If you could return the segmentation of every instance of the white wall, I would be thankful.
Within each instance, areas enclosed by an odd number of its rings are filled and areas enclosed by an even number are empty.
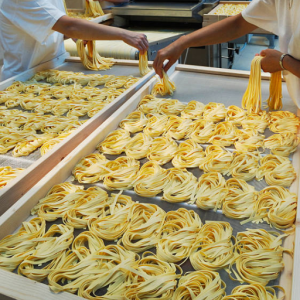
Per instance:
[[[3,54],[3,50],[1,46],[0,47],[0,64],[2,64]],[[0,0],[0,7],[1,5],[3,1],[4,0]]]

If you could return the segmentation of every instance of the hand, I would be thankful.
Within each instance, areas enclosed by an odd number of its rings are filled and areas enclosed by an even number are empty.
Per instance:
[[[259,55],[264,57],[261,62],[261,67],[264,72],[274,73],[275,72],[282,71],[282,69],[279,63],[282,52],[272,49],[265,49],[267,50],[262,50]]]
[[[178,40],[169,45],[163,49],[159,50],[153,64],[153,66],[157,74],[162,78],[162,70],[164,69],[166,73],[174,63],[178,60],[184,49],[182,41],[182,38],[179,38]],[[164,68],[163,68],[163,64],[166,59],[170,60],[169,61]]]
[[[125,37],[124,35],[123,41],[128,44],[138,49],[142,55],[144,52],[148,50],[149,46],[148,40],[146,35],[141,33],[137,33],[130,31],[126,30]]]

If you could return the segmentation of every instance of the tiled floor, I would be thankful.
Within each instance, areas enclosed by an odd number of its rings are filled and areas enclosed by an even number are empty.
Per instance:
[[[245,48],[241,51],[239,55],[235,55],[235,58],[232,69],[241,70],[250,70],[250,68],[251,62],[256,53],[260,53],[260,51],[269,47],[269,41],[266,37],[260,36],[252,36],[252,37],[249,44],[247,44]],[[279,50],[278,49],[278,39],[275,39],[275,49]]]

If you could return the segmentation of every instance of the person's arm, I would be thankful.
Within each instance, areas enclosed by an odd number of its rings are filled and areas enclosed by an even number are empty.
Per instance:
[[[68,37],[76,39],[89,40],[121,40],[130,45],[138,49],[142,53],[148,50],[148,43],[146,35],[139,33],[132,32],[124,29],[97,24],[81,19],[77,19],[66,16],[62,16],[54,25],[52,29],[63,34]]]
[[[264,72],[268,72],[273,73],[278,71],[282,71],[282,69],[279,63],[281,56],[283,53],[279,51],[272,49],[261,50],[260,55],[264,57],[261,62],[262,69]],[[283,59],[282,63],[284,68],[289,71],[296,76],[300,78],[300,60],[298,60],[288,55],[286,55]]]
[[[184,50],[190,47],[199,47],[209,45],[217,44],[229,41],[242,36],[252,31],[257,28],[255,25],[249,23],[243,18],[241,14],[230,17],[206,27],[205,27],[180,38],[165,48],[158,51],[157,57],[155,59],[153,67],[158,75],[162,77],[163,62],[168,58],[169,62],[164,69],[166,72],[178,59]]]

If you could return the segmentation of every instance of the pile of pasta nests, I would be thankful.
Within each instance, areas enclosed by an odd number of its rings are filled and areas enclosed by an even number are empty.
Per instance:
[[[162,200],[174,203],[188,201],[202,209],[220,209],[228,217],[238,219],[246,219],[242,222],[266,222],[278,229],[287,229],[293,226],[296,216],[297,196],[287,189],[296,178],[296,172],[287,156],[298,148],[299,140],[296,133],[300,121],[294,114],[287,112],[264,112],[258,115],[248,114],[237,107],[230,106],[227,110],[222,103],[210,103],[204,106],[201,102],[192,101],[187,105],[177,100],[158,99],[148,94],[140,103],[137,111],[133,112],[119,124],[120,128],[110,133],[97,147],[100,153],[93,153],[81,159],[73,170],[74,178],[81,183],[93,183],[102,181],[105,188],[112,190],[134,189],[137,194],[144,197],[160,196]],[[255,179],[260,181],[264,179],[269,186],[258,192],[246,182]],[[267,126],[278,133],[264,140],[263,133]],[[275,154],[262,155],[259,148],[270,148]],[[192,172],[194,168],[200,168],[204,173],[198,179]],[[110,161],[105,155],[118,155],[127,154]],[[223,147],[234,144],[237,150],[233,152]],[[167,169],[160,166],[172,161],[173,168]],[[213,143],[204,149],[199,143],[209,143]],[[264,120],[264,126],[254,120]],[[147,158],[142,166],[139,160]],[[225,176],[232,176],[226,182]],[[237,128],[244,124],[244,129]],[[287,127],[290,132],[285,132]]]
[[[224,5],[220,5],[220,6],[216,11],[214,14],[217,15],[224,15],[231,16],[236,15],[240,13],[245,9],[246,9],[249,4],[222,4]]]
[[[69,16],[75,18],[86,19],[90,20],[97,17],[105,15],[100,4],[100,2],[92,0],[86,0],[85,3],[85,12],[80,12],[69,10],[68,10],[66,5],[65,0],[64,0],[65,8],[68,15]]]
[[[55,185],[48,193],[31,211],[38,215],[28,222],[24,222],[22,227],[14,234],[6,237],[0,241],[0,267],[10,271],[18,268],[18,274],[40,282],[46,279],[52,291],[56,292],[67,291],[89,299],[192,299],[198,296],[202,299],[239,299],[252,296],[252,299],[278,299],[274,289],[266,286],[270,280],[276,279],[284,267],[282,255],[285,251],[292,255],[291,251],[282,247],[282,241],[286,234],[281,235],[275,232],[268,232],[262,229],[250,229],[233,236],[233,229],[228,222],[206,222],[204,225],[196,212],[182,208],[175,211],[164,212],[158,205],[132,202],[131,197],[119,194],[109,194],[98,187],[90,187],[85,190],[80,186],[69,183]],[[234,288],[231,295],[225,296],[226,285],[217,271],[225,268],[233,280],[249,284]],[[194,270],[184,275],[180,265],[189,259]],[[64,224],[53,224],[46,232],[46,220],[51,222],[61,218]],[[74,238],[74,229],[88,229]],[[117,241],[116,245],[105,245],[104,241]],[[99,290],[103,292],[105,287],[105,295],[96,296]],[[146,250],[156,247],[156,254]],[[137,254],[143,252],[142,256]]]
[[[133,84],[140,79],[130,76],[120,76],[95,74],[89,75],[65,71],[51,70],[38,72],[30,81],[24,82],[16,81],[4,91],[0,92],[0,103],[6,106],[1,106],[0,113],[0,123],[3,127],[0,128],[0,153],[5,153],[13,149],[13,156],[26,156],[42,146],[41,154],[44,154],[51,149],[59,142],[68,136],[75,129],[85,122],[82,117],[92,117],[120,95]],[[100,89],[95,86],[105,85]]]

